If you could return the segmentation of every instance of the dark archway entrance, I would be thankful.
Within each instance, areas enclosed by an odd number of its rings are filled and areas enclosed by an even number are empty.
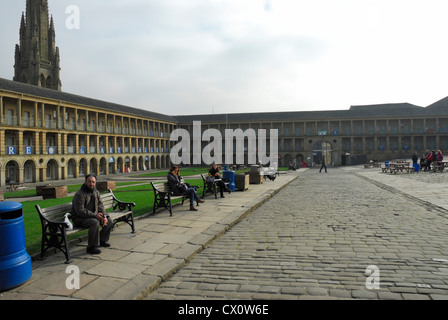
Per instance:
[[[313,162],[317,164],[321,164],[321,162],[324,155],[326,158],[326,164],[329,165],[333,163],[333,148],[330,142],[324,140],[317,142],[313,147]]]

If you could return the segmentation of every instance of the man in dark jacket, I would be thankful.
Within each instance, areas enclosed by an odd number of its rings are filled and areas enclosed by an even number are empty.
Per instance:
[[[85,177],[85,182],[76,193],[72,202],[72,206],[71,215],[74,227],[88,228],[88,241],[87,252],[93,254],[97,254],[101,253],[97,246],[107,247],[111,246],[108,242],[113,224],[111,219],[106,214],[103,203],[100,198],[100,194],[96,188],[96,175],[90,174]],[[102,227],[100,232],[100,226]]]

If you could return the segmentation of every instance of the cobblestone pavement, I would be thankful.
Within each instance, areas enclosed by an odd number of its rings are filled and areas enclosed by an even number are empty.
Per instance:
[[[320,173],[316,169],[307,171],[195,257],[182,269],[144,299],[154,299],[448,299],[448,215],[440,210],[434,210],[424,202],[394,191],[393,187],[383,185],[345,168],[329,168],[329,173]],[[410,179],[396,176],[398,180],[410,183]],[[414,180],[424,177],[415,175]]]

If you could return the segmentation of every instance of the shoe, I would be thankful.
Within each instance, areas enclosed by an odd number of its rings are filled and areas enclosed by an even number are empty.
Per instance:
[[[91,247],[87,247],[87,253],[94,254],[99,254],[101,253],[101,249],[100,251],[97,247],[93,246]]]
[[[199,210],[194,207],[195,206],[190,206],[190,211],[197,211]]]
[[[222,198],[225,198],[225,196],[223,195],[219,196]]]
[[[108,243],[104,241],[100,241],[100,246],[103,247],[110,247],[111,246],[110,243]]]
[[[204,203],[205,201],[199,198],[197,201],[199,203]]]

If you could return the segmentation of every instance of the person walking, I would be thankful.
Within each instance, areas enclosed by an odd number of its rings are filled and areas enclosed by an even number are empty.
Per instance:
[[[322,157],[322,162],[321,167],[319,172],[321,173],[322,169],[325,168],[325,173],[327,173],[326,161],[326,157],[324,154]]]

